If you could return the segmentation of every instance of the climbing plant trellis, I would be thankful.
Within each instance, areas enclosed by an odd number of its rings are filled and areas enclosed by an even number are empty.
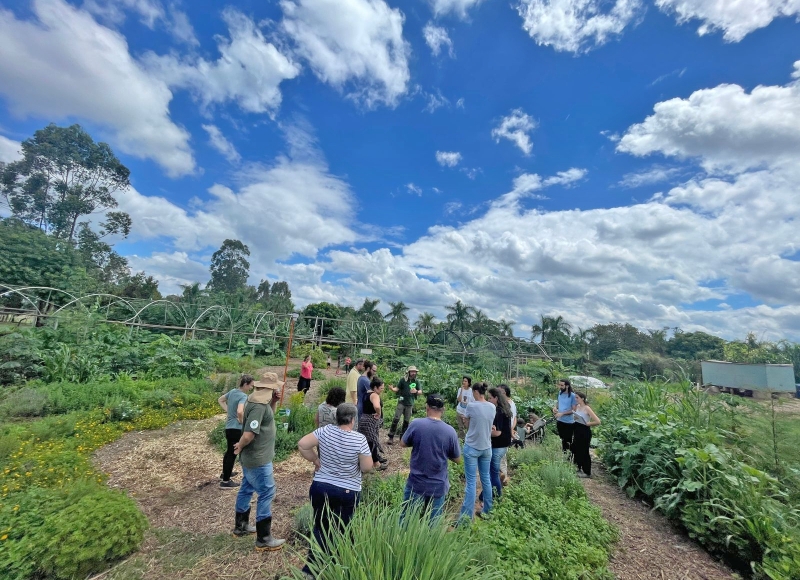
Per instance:
[[[33,319],[39,324],[46,320],[56,325],[61,318],[76,310],[92,313],[103,322],[125,325],[133,331],[139,328],[180,334],[182,341],[210,335],[227,338],[229,350],[235,338],[269,339],[273,341],[288,340],[291,315],[260,310],[254,307],[215,303],[207,300],[193,301],[166,299],[151,300],[126,298],[104,293],[77,293],[51,287],[33,286],[13,286],[0,283],[0,307],[6,312]],[[295,341],[344,346],[352,353],[358,353],[360,349],[387,348],[429,353],[468,356],[490,353],[503,359],[516,361],[516,366],[529,360],[561,358],[570,355],[558,344],[541,344],[517,337],[458,331],[443,326],[432,333],[422,334],[412,328],[388,322],[375,322],[307,316],[299,316],[295,328]]]

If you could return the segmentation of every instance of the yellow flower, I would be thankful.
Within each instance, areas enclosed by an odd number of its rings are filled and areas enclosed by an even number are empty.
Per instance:
[[[0,541],[4,541],[7,540],[8,536],[9,535],[5,534],[1,537],[0,536]]]

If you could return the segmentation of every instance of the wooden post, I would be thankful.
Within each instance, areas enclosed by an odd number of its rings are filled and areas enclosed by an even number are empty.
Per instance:
[[[283,379],[283,385],[281,389],[281,394],[280,398],[279,407],[282,407],[284,398],[285,390],[285,384],[287,377],[289,360],[292,346],[295,322],[297,316],[296,314],[292,314],[290,325],[289,335]]]

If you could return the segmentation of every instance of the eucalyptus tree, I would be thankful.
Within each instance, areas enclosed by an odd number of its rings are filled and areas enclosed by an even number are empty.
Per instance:
[[[249,247],[238,240],[226,239],[221,246],[212,256],[210,268],[211,278],[207,287],[210,292],[235,293],[246,286],[249,275],[250,264],[247,258],[250,254]]]
[[[106,212],[106,230],[121,233],[130,227],[130,217],[124,212],[112,211],[119,206],[115,195],[128,189],[130,172],[115,155],[107,143],[97,142],[77,124],[66,128],[52,123],[21,143],[22,159],[5,165],[0,176],[0,189],[14,216],[62,239],[73,241],[81,217],[100,212]]]

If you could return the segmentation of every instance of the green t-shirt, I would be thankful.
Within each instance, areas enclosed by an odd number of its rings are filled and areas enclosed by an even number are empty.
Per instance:
[[[275,454],[276,425],[273,412],[269,404],[259,403],[248,401],[244,410],[244,416],[243,431],[255,433],[253,441],[241,450],[241,462],[244,467],[251,468],[263,466],[272,462]]]
[[[421,390],[421,381],[417,378],[411,381],[405,377],[399,380],[397,385],[398,391],[398,396],[402,404],[408,406],[413,405],[417,395],[411,393],[412,388],[413,389]]]

